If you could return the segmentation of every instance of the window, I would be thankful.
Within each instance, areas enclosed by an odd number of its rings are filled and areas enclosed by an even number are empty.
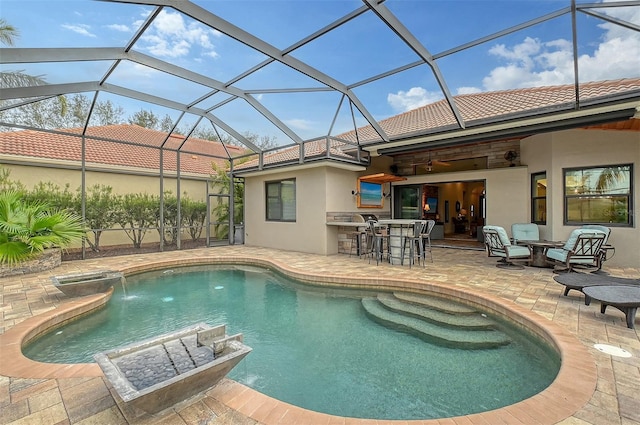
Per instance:
[[[547,181],[546,172],[532,174],[531,179],[532,198],[531,205],[531,219],[532,223],[546,225],[547,209],[547,204],[546,200],[547,190]]]
[[[631,185],[633,169],[631,165],[614,165],[601,167],[570,169],[564,169],[565,217],[565,224],[593,223],[598,224],[617,224],[623,226],[632,226],[632,217],[631,210],[633,203]]]
[[[266,182],[266,220],[271,221],[283,221],[294,222],[296,219],[296,202],[295,179],[289,179],[280,181]]]

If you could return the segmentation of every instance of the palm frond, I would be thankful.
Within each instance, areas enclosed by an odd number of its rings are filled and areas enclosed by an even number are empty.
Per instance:
[[[22,242],[12,241],[0,243],[0,264],[6,264],[13,265],[19,263],[28,259],[33,255],[33,251],[29,247],[28,245]]]

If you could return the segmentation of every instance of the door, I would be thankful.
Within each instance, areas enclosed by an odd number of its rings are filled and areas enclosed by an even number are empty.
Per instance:
[[[230,244],[230,237],[229,230],[231,227],[231,217],[229,213],[230,201],[230,195],[226,194],[211,194],[208,196],[207,209],[207,231],[206,235],[207,241],[207,246],[211,246],[226,245]]]
[[[394,213],[392,217],[402,219],[422,219],[422,185],[406,185],[404,186],[395,186],[394,207]]]
[[[229,181],[224,181],[213,185],[222,193],[209,194],[207,200],[207,245],[210,246],[234,244],[244,244],[244,191],[245,183],[244,178],[238,177],[234,177],[232,186]]]

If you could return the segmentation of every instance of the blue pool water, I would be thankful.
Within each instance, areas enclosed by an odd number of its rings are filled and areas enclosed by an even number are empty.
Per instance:
[[[529,397],[549,385],[559,371],[559,359],[556,353],[537,340],[507,329],[514,342],[501,348],[482,350],[458,350],[430,344],[414,336],[389,329],[374,322],[365,315],[360,299],[363,293],[344,290],[323,290],[295,283],[266,270],[251,267],[212,266],[205,268],[183,268],[128,277],[125,288],[117,287],[107,307],[52,331],[24,348],[25,355],[35,360],[62,363],[92,362],[95,353],[175,330],[197,322],[205,322],[213,325],[227,323],[227,334],[243,332],[244,342],[254,349],[231,373],[230,377],[272,397],[315,411],[350,417],[388,419],[422,419],[457,416],[503,407]]]

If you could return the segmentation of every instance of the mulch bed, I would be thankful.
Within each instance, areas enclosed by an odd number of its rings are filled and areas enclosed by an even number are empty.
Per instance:
[[[143,244],[140,248],[135,248],[132,244],[120,245],[114,245],[101,247],[99,252],[92,251],[87,245],[85,253],[85,259],[92,259],[116,256],[160,252],[160,243]],[[185,250],[189,249],[202,248],[206,247],[206,240],[204,238],[196,241],[190,240],[182,240],[180,250]],[[82,260],[82,249],[77,249],[70,249],[62,252],[62,261]],[[173,251],[178,249],[175,244],[171,245],[165,244],[162,251]]]

